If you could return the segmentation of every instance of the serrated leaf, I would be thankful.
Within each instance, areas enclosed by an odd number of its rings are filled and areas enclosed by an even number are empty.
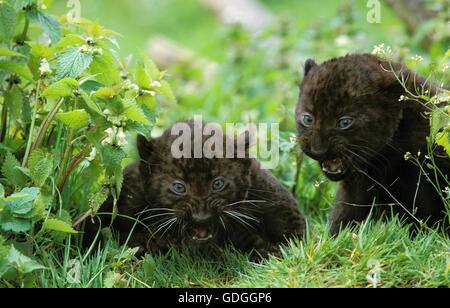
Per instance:
[[[38,220],[43,218],[45,216],[43,216],[45,209],[45,205],[43,201],[42,195],[40,192],[32,202],[32,207],[31,211],[30,211],[25,214],[17,215],[19,217],[25,219],[29,219]]]
[[[171,100],[171,101],[176,103],[176,99],[169,84],[164,80],[163,80],[159,83],[161,83],[161,87],[160,88],[161,94],[165,96],[167,99]]]
[[[149,76],[147,74],[144,68],[138,63],[136,67],[135,76],[136,83],[140,88],[149,89],[150,89],[151,80]]]
[[[143,111],[135,102],[131,101],[124,101],[124,106],[125,110],[124,112],[127,117],[128,118],[146,125],[150,125],[151,124],[147,119]]]
[[[13,7],[12,7],[5,3],[1,3],[3,4],[0,4],[0,34],[3,38],[3,42],[7,44],[8,45],[10,45],[10,40],[14,32],[17,20],[17,14]]]
[[[441,132],[436,135],[436,143],[444,148],[448,156],[450,157],[450,134],[449,132],[450,130],[446,130]]]
[[[50,37],[52,43],[57,43],[60,39],[62,35],[61,24],[55,16],[39,10],[31,10],[25,12],[25,15],[31,22],[39,24],[46,34],[47,33]]]
[[[45,90],[42,94],[42,96],[47,97],[52,97],[56,98],[62,96],[71,96],[72,94],[72,88],[68,85],[69,84],[56,82],[52,84],[47,88]]]
[[[59,113],[55,116],[66,125],[70,127],[70,128],[77,129],[87,126],[87,124],[90,118],[90,115],[83,109],[77,109],[79,110],[75,110],[68,112],[63,113]]]
[[[106,200],[107,199],[109,194],[109,190],[107,186],[103,185],[102,185],[100,189],[100,190],[92,192],[92,193],[89,198],[89,206],[92,211],[93,214],[95,215],[100,207]]]
[[[8,49],[4,49],[0,48],[0,56],[14,56],[23,57],[25,56],[21,54],[14,51]]]
[[[6,70],[15,73],[20,76],[30,81],[33,81],[33,77],[28,67],[25,67],[16,62],[4,60],[0,60],[0,69]]]
[[[30,221],[19,218],[13,217],[14,216],[9,216],[5,218],[7,219],[0,219],[0,227],[5,231],[11,231],[15,233],[25,232],[29,230],[31,228],[31,224]]]
[[[43,186],[46,180],[52,172],[53,168],[53,164],[52,160],[47,157],[42,149],[35,149],[32,153],[29,159],[28,164],[30,171],[32,180],[35,185],[39,187]]]
[[[121,170],[121,162],[122,160],[125,156],[125,152],[120,148],[115,148],[108,144],[107,144],[102,147],[102,148],[101,152],[103,164],[105,168],[105,170],[108,176],[113,176],[115,175],[115,171],[119,169]]]
[[[6,257],[10,265],[14,266],[16,269],[25,274],[34,271],[34,270],[45,269],[45,267],[37,262],[26,256],[17,250],[12,244]]]
[[[74,230],[71,226],[71,225],[64,221],[57,219],[53,218],[49,218],[43,223],[43,227],[46,229],[63,232],[70,233],[78,233],[78,231]]]
[[[107,288],[112,288],[117,284],[119,283],[122,276],[122,275],[113,271],[108,271],[104,279],[104,287]]]
[[[93,96],[106,99],[109,98],[113,97],[116,93],[113,88],[99,88],[93,95]]]
[[[55,47],[60,48],[66,47],[69,46],[74,46],[78,44],[85,44],[85,40],[80,36],[75,34],[68,34],[62,38],[56,45],[55,43]]]
[[[21,171],[16,168],[21,166],[20,164],[14,156],[9,152],[7,152],[1,170],[4,176],[7,178],[8,182],[14,185],[19,186],[21,187],[25,185],[26,181],[26,177]]]
[[[156,103],[156,99],[153,95],[149,94],[144,94],[137,97],[136,98],[137,102],[141,105],[145,105],[150,111],[153,111],[155,107]]]
[[[149,58],[145,53],[144,51],[140,50],[139,49],[139,53],[145,65],[145,68],[149,74],[150,78],[151,76],[152,81],[157,80],[158,82],[161,78],[161,73],[158,68],[154,61]]]
[[[113,58],[104,53],[104,54],[100,56],[98,55],[94,56],[92,62],[89,67],[90,72],[94,75],[97,74],[95,80],[107,86],[111,86],[116,83],[120,82],[120,75],[117,69]]]
[[[93,58],[91,54],[85,53],[80,51],[76,48],[70,48],[68,51],[60,53],[58,56],[57,67],[57,78],[60,79],[67,77],[75,78],[81,74],[90,64]]]
[[[16,11],[19,11],[24,8],[28,6],[33,4],[36,1],[34,0],[15,0],[11,2],[13,6]]]
[[[83,90],[82,92],[81,90],[81,96],[89,109],[101,115],[102,115],[102,112],[100,108],[91,98],[87,92]]]

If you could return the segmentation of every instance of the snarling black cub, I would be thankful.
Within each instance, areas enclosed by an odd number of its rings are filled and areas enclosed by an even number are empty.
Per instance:
[[[416,73],[399,63],[389,62],[371,54],[355,54],[329,60],[319,65],[309,58],[305,63],[304,78],[300,85],[300,95],[295,112],[297,136],[302,150],[309,156],[318,161],[323,172],[330,180],[339,181],[334,207],[329,220],[331,234],[337,234],[341,227],[355,221],[360,221],[368,216],[373,204],[376,213],[391,209],[413,222],[426,222],[429,227],[442,220],[445,216],[445,195],[442,191],[449,185],[450,169],[450,159],[440,146],[433,145],[429,152],[426,138],[430,133],[429,107],[421,100],[406,99],[412,94],[423,93],[428,90],[430,96],[435,95],[438,88]],[[440,171],[429,168],[431,161],[430,155]],[[419,159],[405,159],[405,154],[415,156]],[[439,102],[443,107],[448,102]]]
[[[140,246],[142,251],[167,251],[171,245],[175,247],[194,246],[203,251],[211,250],[231,244],[236,248],[245,252],[254,251],[263,256],[279,252],[279,246],[294,235],[301,239],[305,231],[305,219],[291,193],[281,185],[273,175],[261,167],[260,163],[248,155],[248,134],[244,139],[244,155],[238,156],[238,137],[226,135],[217,125],[213,130],[223,135],[212,149],[213,155],[201,155],[201,149],[211,146],[211,136],[206,134],[196,136],[194,131],[196,124],[203,131],[207,123],[189,121],[177,123],[172,127],[164,131],[161,137],[148,140],[140,135],[136,138],[140,159],[125,168],[123,186],[118,203],[118,216],[111,225],[120,235],[122,241],[127,238],[135,222],[125,216],[137,218],[142,223],[137,223],[129,241],[129,246]],[[101,207],[101,211],[112,211],[112,197]],[[217,153],[218,148],[232,150],[231,154],[221,156]],[[103,226],[111,224],[108,216],[102,216]],[[184,128],[190,131],[188,138],[180,139],[186,132],[177,128]],[[188,147],[182,140],[193,143]]]

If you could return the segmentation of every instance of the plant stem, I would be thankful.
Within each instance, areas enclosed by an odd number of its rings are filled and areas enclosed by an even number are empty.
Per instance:
[[[33,135],[34,128],[37,110],[37,108],[39,101],[39,93],[41,80],[39,79],[38,78],[37,85],[35,96],[35,102],[33,110],[33,114],[32,116],[28,139],[25,154],[22,163],[22,167],[26,167],[28,159],[30,152]]]
[[[53,118],[54,117],[61,106],[64,100],[64,97],[60,97],[44,119],[39,129],[38,134],[36,140],[33,145],[32,150],[33,150],[39,147],[42,142],[44,136],[47,129]]]

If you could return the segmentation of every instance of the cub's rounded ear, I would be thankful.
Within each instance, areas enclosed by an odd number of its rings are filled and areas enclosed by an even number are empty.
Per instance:
[[[151,139],[149,142],[143,135],[139,134],[137,136],[136,142],[138,150],[139,155],[141,159],[147,160],[152,153],[154,148],[153,143],[152,145]]]
[[[304,76],[306,76],[312,67],[316,66],[317,65],[315,61],[312,59],[308,58],[305,62],[304,67]]]

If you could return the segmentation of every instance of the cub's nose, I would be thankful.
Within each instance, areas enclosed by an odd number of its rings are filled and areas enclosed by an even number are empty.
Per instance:
[[[193,213],[191,219],[193,224],[200,226],[205,226],[211,224],[211,223],[213,219],[213,215],[209,213]]]
[[[325,155],[327,151],[327,149],[323,147],[321,147],[311,146],[310,151],[310,156],[314,158],[319,159]]]

